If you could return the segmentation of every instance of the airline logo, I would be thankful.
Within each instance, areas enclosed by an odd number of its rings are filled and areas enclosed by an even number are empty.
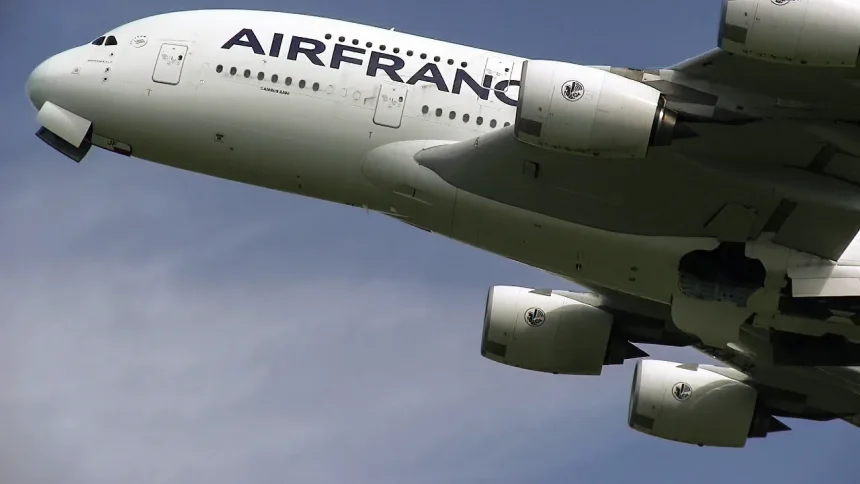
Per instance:
[[[279,58],[285,49],[287,60],[296,61],[301,56],[316,65],[339,70],[343,64],[350,64],[365,67],[365,76],[376,77],[381,70],[393,81],[414,85],[420,82],[433,84],[440,91],[461,94],[464,84],[481,99],[488,100],[491,93],[500,101],[511,106],[516,106],[518,102],[503,91],[510,87],[520,86],[520,81],[507,79],[497,80],[491,75],[487,75],[479,82],[463,69],[457,68],[453,80],[445,78],[436,63],[428,62],[413,73],[404,72],[406,62],[401,56],[373,50],[368,54],[367,49],[338,43],[333,46],[330,61],[328,65],[319,57],[330,47],[318,39],[294,36],[290,39],[289,45],[285,45],[285,34],[275,32],[266,52],[256,33],[251,29],[246,28],[241,30],[221,47],[228,50],[234,47],[250,48],[257,55]]]
[[[693,390],[691,385],[683,382],[679,382],[674,385],[672,390],[672,394],[675,399],[681,402],[688,400],[692,395]]]
[[[525,313],[524,318],[528,325],[534,327],[538,327],[542,325],[546,320],[546,313],[542,309],[538,308],[531,308]]]
[[[573,102],[577,101],[582,98],[585,93],[585,89],[582,83],[575,80],[571,80],[564,83],[562,87],[562,93],[563,97],[569,101]]]

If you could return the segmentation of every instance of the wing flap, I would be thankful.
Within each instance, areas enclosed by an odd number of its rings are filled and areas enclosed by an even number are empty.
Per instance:
[[[796,206],[776,233],[773,242],[800,251],[835,261],[839,259],[860,229],[860,212],[853,210],[811,203],[804,203]]]

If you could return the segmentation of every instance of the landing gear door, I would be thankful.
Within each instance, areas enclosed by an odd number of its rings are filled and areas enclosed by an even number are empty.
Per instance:
[[[401,124],[402,118],[407,92],[407,88],[405,84],[391,84],[383,83],[380,88],[373,120],[375,124],[393,128],[399,128]]]
[[[172,85],[177,85],[180,81],[183,68],[187,55],[188,47],[185,45],[166,43],[161,46],[153,73],[152,79],[154,82]]]
[[[485,67],[485,76],[492,76],[493,79],[492,84],[494,88],[504,81],[510,81],[513,73],[513,69],[514,65],[513,61],[492,57],[487,59]],[[505,82],[501,84],[502,88],[496,90],[503,91],[507,91],[508,89],[509,82]]]

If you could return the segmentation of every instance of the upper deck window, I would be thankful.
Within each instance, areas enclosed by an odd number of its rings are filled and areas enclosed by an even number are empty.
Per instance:
[[[106,37],[104,36],[102,36],[92,42],[92,43],[90,44],[99,46],[103,45],[106,39]]]

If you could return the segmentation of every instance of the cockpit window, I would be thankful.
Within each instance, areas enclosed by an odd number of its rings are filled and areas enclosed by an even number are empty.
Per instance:
[[[108,36],[106,41],[105,44],[107,46],[112,46],[117,45],[117,39],[113,36]]]
[[[96,45],[99,46],[103,45],[106,39],[106,37],[104,36],[102,36],[92,42],[92,45]]]

